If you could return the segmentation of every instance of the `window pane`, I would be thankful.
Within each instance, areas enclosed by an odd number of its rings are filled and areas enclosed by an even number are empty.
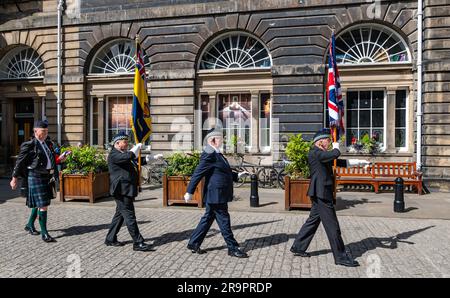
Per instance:
[[[371,95],[371,91],[361,91],[360,94],[360,104],[359,108],[370,108]]]
[[[372,103],[372,107],[375,108],[383,108],[384,106],[384,91],[373,91]]]
[[[358,112],[357,110],[347,111],[347,127],[357,127],[358,125]]]
[[[271,116],[270,118],[271,112],[271,103],[270,94],[266,93],[262,93],[260,97],[260,117],[259,121],[260,125],[260,146],[262,147],[266,147],[270,146],[270,134]]]
[[[378,142],[383,143],[384,137],[384,133],[383,129],[374,129],[372,135],[373,138]]]
[[[358,107],[358,93],[359,92],[351,91],[347,93],[347,103],[348,109],[357,109]]]
[[[370,127],[370,110],[361,110],[359,116],[359,126],[362,127]]]
[[[396,129],[395,132],[395,146],[398,147],[405,147],[406,145],[406,130],[404,129]]]
[[[406,114],[404,109],[399,109],[397,110],[396,111],[396,117],[395,119],[396,127],[405,127],[406,125]]]
[[[368,135],[370,138],[370,130],[368,129],[361,129],[359,134],[359,138],[360,140],[366,135]]]
[[[396,93],[396,108],[406,108],[406,90],[397,90]]]
[[[383,110],[373,110],[372,113],[372,127],[383,127],[384,125]]]
[[[353,143],[356,143],[358,140],[358,133],[357,129],[347,129],[346,143],[348,147],[350,145]]]

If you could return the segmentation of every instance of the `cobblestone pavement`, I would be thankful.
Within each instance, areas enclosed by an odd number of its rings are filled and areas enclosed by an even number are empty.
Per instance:
[[[30,210],[17,202],[4,202],[0,207],[0,277],[67,277],[78,276],[87,277],[281,277],[450,277],[450,221],[437,219],[387,218],[377,217],[339,216],[344,241],[354,256],[362,265],[357,268],[348,268],[335,265],[324,230],[321,226],[309,249],[312,254],[311,258],[294,257],[289,249],[300,226],[307,219],[307,214],[292,213],[231,212],[232,225],[235,236],[250,257],[246,259],[239,259],[228,256],[225,244],[215,222],[202,246],[208,252],[203,255],[192,254],[186,247],[188,239],[203,213],[202,209],[150,208],[137,208],[136,212],[142,234],[157,250],[152,252],[134,252],[126,226],[119,232],[119,240],[128,242],[124,247],[107,247],[103,243],[114,210],[111,206],[55,204],[49,208],[49,233],[57,239],[57,243],[44,243],[39,236],[28,235],[23,229]]]

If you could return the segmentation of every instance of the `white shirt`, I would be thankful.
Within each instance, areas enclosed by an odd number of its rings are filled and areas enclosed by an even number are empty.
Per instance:
[[[50,153],[51,152],[47,145],[43,142],[39,141],[44,150],[44,152],[47,158],[47,164],[46,169],[49,170],[51,169],[51,164],[52,166],[50,158],[47,153],[47,149]]]

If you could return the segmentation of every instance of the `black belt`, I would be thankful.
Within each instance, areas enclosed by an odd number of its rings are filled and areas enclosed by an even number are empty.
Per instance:
[[[45,169],[29,169],[29,171],[31,171],[36,174],[43,175],[53,175],[55,171],[52,169],[49,170]]]

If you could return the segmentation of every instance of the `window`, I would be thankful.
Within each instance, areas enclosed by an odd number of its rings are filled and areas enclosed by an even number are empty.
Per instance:
[[[346,142],[348,146],[357,140],[361,140],[364,135],[368,135],[369,137],[373,137],[382,144],[384,144],[385,134],[385,115],[384,111],[385,103],[385,94],[384,90],[365,90],[361,91],[351,91],[347,92],[347,112],[346,117],[347,125]]]
[[[99,144],[98,135],[98,99],[97,97],[93,97],[91,98],[90,107],[90,112],[91,110],[90,117],[91,137],[90,141],[91,145],[97,145]]]
[[[199,66],[200,69],[226,69],[259,68],[270,68],[272,65],[271,58],[268,49],[259,41],[253,37],[243,32],[236,33],[230,33],[215,40],[207,47],[202,56]]]
[[[132,102],[133,98],[130,96],[109,96],[107,102],[107,129],[106,127],[107,134],[106,138],[108,143],[119,131],[123,131],[130,136],[130,143],[134,143],[134,138],[133,134],[131,130],[131,116]]]
[[[395,117],[395,148],[406,148],[406,111],[407,103],[406,105],[407,98],[407,94],[406,90],[396,90]]]
[[[219,119],[222,123],[224,131],[224,142],[226,151],[230,152],[237,148],[239,153],[243,149],[248,151],[251,144],[251,121],[252,117],[251,112],[251,93],[246,93],[242,94],[218,94],[218,111]]]
[[[260,117],[259,121],[260,125],[260,147],[262,152],[270,152],[271,140],[271,99],[269,93],[262,93],[260,96]]]
[[[95,56],[90,67],[90,73],[95,74],[130,74],[134,73],[135,65],[136,48],[133,41],[126,39],[119,39],[108,43],[101,48]],[[149,68],[149,61],[148,57],[144,55],[144,62],[147,69]]]
[[[22,46],[18,46],[9,52],[0,62],[0,79],[18,79],[41,78],[44,76],[44,64],[38,53],[33,49],[28,47]]]
[[[392,30],[383,26],[373,24],[371,25],[364,25],[353,27],[339,35],[336,40],[336,59],[338,64],[353,64],[386,63],[393,63],[410,62],[410,56],[408,48],[402,37]]]

